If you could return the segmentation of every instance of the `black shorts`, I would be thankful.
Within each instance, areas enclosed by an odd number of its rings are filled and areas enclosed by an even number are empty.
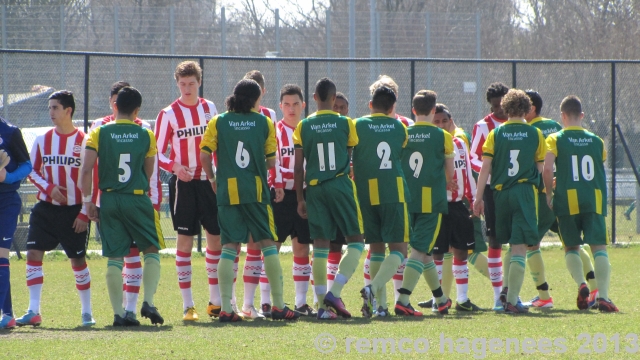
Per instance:
[[[441,222],[440,229],[433,251],[434,254],[443,254],[449,251],[449,246],[459,250],[473,250],[475,247],[474,226],[473,221],[470,216],[470,211],[461,200],[460,202],[448,202],[448,214],[443,214]]]
[[[45,201],[40,201],[32,208],[29,223],[29,228],[27,240],[27,250],[51,251],[61,245],[68,258],[83,258],[86,254],[88,236],[87,231],[79,233],[74,232],[73,224],[81,210],[82,205],[62,206],[54,205]]]
[[[484,216],[486,228],[486,235],[492,237],[496,236],[495,226],[496,222],[495,209],[495,204],[493,194],[493,190],[487,185],[484,192],[483,196],[484,204]]]
[[[336,234],[336,238],[330,242],[332,243],[330,244],[347,245],[346,239],[345,237],[339,228],[338,227]]]
[[[297,237],[299,244],[312,244],[313,242],[310,238],[309,225],[308,220],[300,217],[297,211],[297,207],[298,205],[296,191],[294,190],[284,190],[284,198],[281,202],[277,203],[274,201],[275,197],[275,189],[271,189],[271,196],[274,215],[274,219],[276,227],[277,239],[276,241],[282,243],[290,236],[292,239]]]
[[[184,182],[180,180],[174,174],[169,181],[170,211],[174,229],[180,235],[194,236],[200,234],[200,225],[202,225],[209,234],[216,235],[220,235],[220,228],[218,222],[218,209],[216,196],[209,181],[195,179],[188,182]]]

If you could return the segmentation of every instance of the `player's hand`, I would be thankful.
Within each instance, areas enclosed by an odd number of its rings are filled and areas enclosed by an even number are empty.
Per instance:
[[[452,191],[453,192],[458,191],[458,186],[457,181],[453,180],[452,180],[447,183],[446,188],[448,191]]]
[[[484,201],[481,199],[476,199],[473,204],[473,211],[474,215],[478,217],[482,214],[484,213]]]
[[[213,190],[216,195],[217,193],[217,181],[213,181],[215,182],[211,182],[211,185]]]
[[[546,197],[547,204],[552,211],[553,209],[553,201],[552,203],[553,198],[552,194],[547,194]]]
[[[10,161],[10,157],[6,151],[2,150],[0,150],[0,170],[4,169],[9,163]]]
[[[553,180],[553,185],[552,186],[554,190],[556,187],[556,177],[554,177]]]
[[[282,202],[284,198],[284,189],[280,188],[275,188],[275,197],[274,201],[277,203]]]
[[[64,196],[63,191],[66,191],[66,188],[59,186],[55,186],[52,191],[51,193],[51,197],[57,202],[61,204],[65,204],[67,203],[67,199],[65,195]]]
[[[6,168],[5,170],[4,168],[0,170],[0,183],[5,181],[6,175]]]
[[[174,163],[172,171],[181,181],[187,182],[192,180],[193,178],[193,173],[188,167],[181,165],[177,163]]]
[[[297,210],[299,215],[304,219],[307,219],[307,210],[306,201],[299,201]]]
[[[85,203],[87,212],[87,214],[90,220],[95,222],[99,222],[99,210],[94,203]]]
[[[87,231],[88,226],[88,222],[83,221],[78,218],[76,218],[74,222],[73,226],[75,233],[81,233]]]

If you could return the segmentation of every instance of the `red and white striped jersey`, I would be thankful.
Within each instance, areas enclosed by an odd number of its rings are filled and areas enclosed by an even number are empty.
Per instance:
[[[479,173],[482,166],[482,149],[485,141],[488,135],[492,130],[501,125],[506,121],[497,118],[491,113],[476,123],[473,128],[472,135],[472,141],[470,153],[471,166],[474,171]]]
[[[275,125],[277,118],[276,112],[272,109],[262,106],[260,106],[260,113],[261,113],[265,116],[269,117]]]
[[[456,202],[461,201],[465,196],[472,205],[475,198],[476,188],[476,183],[471,171],[471,165],[467,146],[463,139],[457,137],[453,137],[455,158],[454,156],[454,172],[452,180],[457,184],[458,189],[454,191],[447,190],[447,194],[448,202]]]
[[[167,172],[172,173],[174,162],[187,167],[194,173],[194,179],[206,180],[207,176],[203,170],[200,161],[200,145],[210,119],[218,114],[217,110],[213,102],[199,97],[197,104],[192,106],[187,105],[178,100],[162,110],[158,115],[155,127],[155,133],[158,149],[159,166]],[[170,147],[169,159],[165,156]]]
[[[156,156],[154,160],[154,169],[151,178],[149,179],[150,187],[148,194],[155,209],[159,211],[162,200],[162,184],[159,178],[158,156]],[[98,161],[96,161],[93,172],[93,187],[92,185],[93,192],[92,197],[93,203],[99,207],[100,205],[99,199],[100,195],[100,191],[98,185]],[[90,128],[91,131],[101,126],[109,123],[115,120],[114,115],[109,115],[102,118],[94,120]],[[137,118],[133,121],[142,127],[153,131],[150,124],[146,121]]]
[[[396,119],[402,122],[405,126],[406,127],[408,127],[414,124],[414,121],[411,119],[398,114],[396,114]]]
[[[281,120],[276,125],[276,132],[278,151],[276,158],[277,159],[277,163],[275,167],[269,170],[269,174],[268,183],[270,188],[280,188],[288,190],[294,190],[294,176],[295,152],[292,135],[295,129]]]
[[[83,144],[85,133],[77,129],[69,134],[59,134],[54,128],[37,137],[33,145],[30,156],[33,167],[28,179],[35,185],[38,190],[37,199],[56,205],[74,205],[83,204],[79,180],[83,157]],[[59,203],[51,198],[51,192],[57,186],[67,189],[61,191],[67,198],[67,203]],[[89,221],[84,207],[78,217],[84,221]]]

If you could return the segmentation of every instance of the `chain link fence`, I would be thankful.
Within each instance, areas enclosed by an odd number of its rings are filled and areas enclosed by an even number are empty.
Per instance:
[[[434,89],[438,94],[438,100],[448,105],[457,124],[470,132],[475,122],[490,111],[485,98],[485,90],[491,82],[500,81],[510,86],[539,91],[545,101],[541,115],[559,120],[559,103],[565,95],[576,94],[584,101],[584,126],[604,139],[608,153],[607,169],[610,212],[608,217],[609,231],[617,242],[640,241],[640,216],[638,212],[625,212],[640,195],[630,162],[620,142],[620,134],[612,133],[614,118],[628,144],[632,159],[640,159],[640,126],[636,120],[640,107],[635,88],[640,80],[640,62],[526,61],[389,59],[370,60],[358,59],[282,59],[215,57],[194,57],[81,53],[53,51],[0,50],[2,66],[1,81],[3,100],[0,115],[22,128],[28,147],[32,144],[36,136],[50,127],[46,99],[51,92],[61,89],[72,90],[76,96],[77,106],[74,118],[80,126],[89,126],[91,121],[109,114],[108,98],[111,84],[119,79],[128,81],[143,93],[143,104],[139,117],[153,123],[159,111],[180,96],[173,77],[174,68],[181,60],[199,61],[204,71],[201,95],[213,101],[220,111],[224,111],[224,101],[237,81],[249,70],[258,69],[265,75],[267,92],[262,104],[276,110],[278,117],[283,116],[278,108],[280,88],[289,82],[302,86],[307,102],[307,114],[316,110],[311,99],[316,79],[327,76],[335,80],[339,90],[346,94],[350,102],[350,116],[354,118],[368,113],[369,85],[381,74],[389,74],[400,86],[397,113],[410,117],[412,94],[421,89]],[[29,209],[35,202],[35,189],[25,183],[22,188],[24,208],[16,238],[18,243],[26,237]],[[168,246],[174,247],[175,234],[169,217],[167,192],[165,187],[161,219]],[[89,249],[97,249],[100,245],[92,234]],[[550,234],[545,241],[558,241],[557,237]],[[168,175],[163,173],[163,180],[167,183]]]

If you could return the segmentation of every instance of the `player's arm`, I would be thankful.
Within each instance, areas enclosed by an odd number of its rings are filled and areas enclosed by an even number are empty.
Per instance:
[[[276,165],[276,159],[277,145],[275,132],[275,128],[273,123],[268,116],[266,118],[268,129],[268,134],[264,146],[264,150],[266,162],[267,169],[273,169]]]
[[[295,155],[294,168],[294,187],[296,191],[298,206],[298,214],[305,219],[307,218],[307,211],[303,188],[304,186],[304,159],[303,146],[301,132],[303,122],[301,120],[298,124],[293,134],[293,139],[295,150],[294,157]]]
[[[546,140],[546,145],[547,151],[544,160],[542,175],[546,193],[547,203],[550,208],[552,208],[552,203],[554,187],[554,166],[557,155],[557,134],[553,133],[555,134],[550,134]]]
[[[214,192],[217,192],[216,179],[215,172],[213,168],[212,159],[213,152],[217,150],[218,139],[217,138],[217,127],[216,127],[218,116],[215,116],[208,124],[200,146],[200,152],[199,156],[202,167],[206,174],[213,188]]]
[[[10,172],[3,167],[0,171],[0,182],[11,184],[18,182],[20,182],[28,176],[32,169],[29,153],[26,147],[21,131],[17,128],[13,133],[10,144],[9,150],[9,154],[18,165],[18,166],[14,171]]]
[[[480,133],[480,126],[476,123],[473,128],[472,133],[472,139],[470,151],[470,158],[472,169],[478,174],[481,168],[483,164],[482,158],[483,160],[482,151],[483,153],[484,137]]]
[[[452,179],[455,171],[454,164],[454,160],[455,156],[453,140],[452,135],[445,131],[444,132],[444,143],[445,165],[445,172],[446,182],[449,183]]]
[[[145,156],[144,169],[148,179],[150,179],[154,172],[155,163],[155,159],[157,155],[157,146],[154,134],[149,129],[145,129],[149,137],[150,143],[148,150]]]
[[[81,173],[80,177],[81,181],[81,187],[83,199],[83,206],[86,206],[87,215],[91,221],[99,221],[97,206],[93,203],[92,190],[93,181],[92,176],[93,170],[98,158],[98,143],[100,127],[91,132],[85,146],[84,153],[84,159],[82,163]]]
[[[492,163],[494,152],[494,133],[492,130],[488,136],[482,147],[482,164],[477,182],[476,197],[474,204],[474,215],[478,216],[484,212],[484,208],[483,195],[490,175],[492,170]]]
[[[171,115],[167,115],[163,109],[159,114],[156,121],[155,134],[156,141],[158,145],[158,159],[160,168],[170,173],[174,174],[182,181],[189,181],[193,179],[193,173],[189,168],[169,159],[165,155],[168,149],[169,142],[173,135],[173,129],[168,118]]]

